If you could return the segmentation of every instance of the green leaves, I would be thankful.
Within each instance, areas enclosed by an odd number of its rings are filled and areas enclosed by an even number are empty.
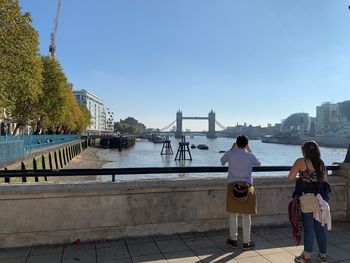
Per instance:
[[[22,126],[29,122],[31,115],[30,109],[38,100],[41,93],[42,77],[42,66],[39,55],[38,40],[38,34],[31,24],[31,16],[27,13],[24,15],[21,14],[18,1],[12,0],[0,0],[0,92],[3,96],[0,102],[0,106],[5,108],[17,124],[16,131],[19,126]]]
[[[90,115],[83,109],[78,104],[72,92],[72,86],[68,81],[63,71],[61,66],[57,60],[48,56],[40,57],[38,33],[32,26],[32,19],[29,13],[22,14],[19,5],[18,0],[0,0],[0,108],[5,108],[7,112],[17,124],[14,134],[20,126],[29,125],[36,126],[37,133],[48,131],[59,133],[65,131],[67,132],[76,131],[82,132],[89,124],[85,125]]]

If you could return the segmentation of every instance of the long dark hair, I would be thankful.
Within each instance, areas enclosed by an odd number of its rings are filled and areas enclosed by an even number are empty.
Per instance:
[[[314,141],[308,141],[303,144],[302,149],[304,157],[308,160],[310,160],[314,168],[317,175],[318,180],[322,180],[323,176],[324,168],[324,163],[321,158],[321,155],[318,144]]]

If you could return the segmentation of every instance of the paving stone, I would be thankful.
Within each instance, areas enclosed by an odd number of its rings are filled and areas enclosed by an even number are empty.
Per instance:
[[[295,240],[290,238],[285,238],[287,239],[273,240],[270,242],[272,243],[277,247],[279,247],[284,250],[297,247],[295,244]],[[300,246],[303,247],[303,245]]]
[[[173,252],[189,250],[189,249],[186,245],[183,240],[179,239],[177,240],[172,240],[156,241],[156,243],[160,249],[162,253],[169,253]]]
[[[201,232],[190,232],[186,233],[181,233],[179,234],[180,238],[185,239],[191,238],[204,237],[206,236],[205,233]]]
[[[224,230],[220,230],[205,232],[204,235],[208,237],[215,236],[225,236],[225,237],[229,236],[229,230],[227,229],[222,229]]]
[[[212,262],[232,262],[230,263],[238,262],[234,260],[234,256],[235,257],[233,253],[229,253],[225,252],[218,248],[208,248],[206,249],[202,249],[194,251],[193,251],[198,258],[200,258],[201,262],[207,262],[205,263]]]
[[[117,259],[105,261],[98,261],[98,263],[132,263],[132,262],[131,258],[127,258],[123,259]]]
[[[161,254],[157,254],[155,255],[150,255],[137,257],[133,257],[132,260],[135,263],[141,263],[145,262],[150,263],[167,263],[167,261],[165,257]]]
[[[191,249],[196,250],[194,249],[210,248],[214,248],[216,247],[215,243],[208,238],[204,236],[202,237],[198,237],[194,238],[184,239],[185,242],[187,246]]]
[[[350,243],[350,239],[339,233],[332,233],[328,232],[327,235],[328,243],[335,245],[349,244]]]
[[[256,234],[263,238],[264,239],[269,241],[281,239],[285,239],[286,237],[286,235],[277,231],[272,229],[273,230],[268,229],[270,230],[266,230],[254,231],[254,234]],[[250,238],[253,240],[256,240],[252,238]]]
[[[56,245],[52,246],[43,246],[33,247],[30,253],[31,256],[39,255],[52,254],[62,254],[64,247],[63,245]]]
[[[96,250],[98,263],[99,262],[102,261],[108,261],[118,259],[130,258],[130,256],[126,246],[115,246],[111,247],[104,247]]]
[[[286,238],[293,238],[293,232],[292,227],[284,227],[282,228],[277,228],[276,231],[286,236],[284,237]]]
[[[27,247],[23,248],[16,248],[0,249],[0,259],[15,258],[27,258],[28,255],[31,250],[31,248],[30,247]]]
[[[217,255],[219,256],[213,255],[212,257],[201,260],[201,262],[210,263],[208,262],[219,263],[235,263],[239,262],[235,260],[235,256],[231,253],[223,253],[225,254]]]
[[[97,263],[96,258],[81,257],[79,258],[63,258],[62,263]]]
[[[126,238],[125,241],[127,245],[131,245],[143,243],[152,243],[153,241],[152,237],[147,236],[145,237],[140,237]]]
[[[160,235],[152,236],[153,240],[156,241],[160,241],[175,240],[180,240],[180,237],[176,234],[172,234],[174,235]]]
[[[44,254],[34,255],[30,255],[30,256],[26,262],[27,263],[61,263],[62,255],[62,253],[57,253],[55,254],[52,253],[48,254]]]
[[[238,249],[232,253],[236,254],[235,255],[235,260],[247,258],[256,257],[261,256],[256,251],[252,250],[249,251],[239,250]]]
[[[337,261],[346,260],[350,260],[350,252],[349,250],[345,250],[341,248],[333,246],[329,246],[327,249],[327,255]]]
[[[290,247],[285,247],[287,248],[282,247],[283,250],[295,257],[296,256],[298,256],[303,252],[304,248],[303,246],[299,246],[297,247],[292,248]]]
[[[121,246],[125,246],[125,240],[111,240],[109,241],[102,241],[96,242],[96,247],[97,249],[107,247]]]
[[[290,263],[294,262],[294,256],[286,252],[284,252],[282,253],[269,254],[263,256],[268,260],[273,263],[282,263],[280,262],[287,263],[291,262]]]
[[[83,243],[85,244],[77,245],[68,245],[68,246],[64,248],[63,256],[63,260],[62,263],[83,262],[90,263],[96,262],[96,257],[95,244],[91,243]]]
[[[254,256],[256,257],[251,257],[247,258],[237,259],[238,263],[270,263],[267,259],[262,256]]]
[[[3,263],[25,263],[27,258],[28,257],[22,257],[18,258],[8,258],[0,259],[0,262]]]
[[[136,244],[128,246],[129,251],[132,257],[144,256],[149,255],[156,254],[160,254],[161,252],[157,246],[154,242],[150,243],[144,243]]]
[[[254,249],[257,252],[262,255],[270,254],[275,253],[283,253],[283,250],[272,243],[268,241],[261,242],[260,240],[260,242],[256,242],[256,245]]]
[[[95,250],[95,243],[81,243],[80,245],[76,245],[72,244],[66,245],[64,248],[64,254],[73,254],[80,251],[91,250]]]
[[[195,256],[193,252],[189,251],[182,251],[180,252],[170,253],[164,254],[169,263],[196,263],[200,262],[200,259],[196,256]]]

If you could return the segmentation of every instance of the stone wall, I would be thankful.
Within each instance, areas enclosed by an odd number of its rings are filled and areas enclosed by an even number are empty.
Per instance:
[[[204,231],[227,228],[227,215],[225,210],[226,188],[226,179],[198,179],[196,180],[142,181],[128,182],[77,184],[1,185],[0,190],[0,206],[1,210],[0,221],[0,247],[10,247],[40,244],[47,244],[71,242],[79,238],[81,241],[111,239],[129,236],[136,236],[179,233],[193,231]],[[293,188],[293,184],[289,183],[286,177],[260,177],[255,179],[255,184],[258,197],[258,215],[254,216],[252,220],[254,226],[288,224],[287,208]],[[333,221],[343,221],[349,219],[348,187],[348,179],[343,176],[330,176],[330,182],[332,186],[331,203]],[[339,175],[345,175],[343,170]]]

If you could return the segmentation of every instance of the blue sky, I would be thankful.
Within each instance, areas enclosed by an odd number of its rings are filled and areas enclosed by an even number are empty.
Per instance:
[[[217,119],[225,126],[232,126],[238,122],[265,126],[269,123],[275,123],[295,112],[307,112],[314,116],[316,105],[326,101],[336,102],[350,99],[350,14],[348,1],[314,0],[303,1],[257,0],[176,0],[172,1],[156,0],[63,0],[57,35],[57,56],[75,89],[87,89],[100,97],[115,112],[117,120],[131,116],[151,127],[163,127],[175,120],[176,111],[180,108],[185,116],[206,116],[211,109],[215,110]],[[39,31],[41,54],[48,54],[49,39],[57,4],[56,0],[19,0],[23,11],[31,11],[34,26]],[[199,130],[208,128],[205,121],[184,121],[184,128]]]

